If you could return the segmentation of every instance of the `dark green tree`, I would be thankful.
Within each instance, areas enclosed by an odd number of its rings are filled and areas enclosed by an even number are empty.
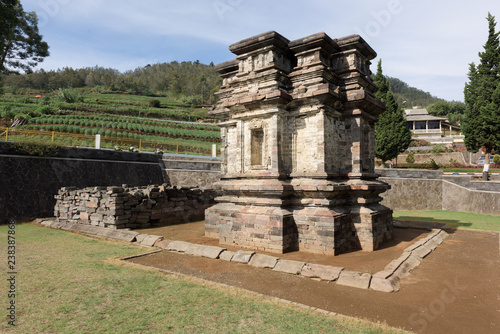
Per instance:
[[[35,12],[24,12],[23,8],[19,0],[14,1],[10,0],[0,0],[0,7],[1,20],[0,31],[0,73],[16,73],[20,70],[29,73],[40,62],[49,55],[47,42],[43,41],[38,28],[38,19]]]
[[[375,96],[385,104],[386,110],[379,117],[375,125],[375,156],[383,161],[384,165],[386,161],[396,158],[402,152],[407,149],[411,141],[411,132],[406,126],[406,119],[404,118],[403,111],[396,101],[393,94],[390,89],[389,80],[383,75],[382,68],[382,63],[380,59],[377,68],[377,72],[373,79],[379,88]]]
[[[489,32],[487,41],[484,47],[484,52],[479,52],[480,63],[477,66],[473,63],[470,64],[468,77],[470,81],[465,85],[464,94],[466,107],[465,112],[465,116],[462,121],[462,130],[465,136],[464,141],[467,149],[472,152],[476,152],[483,147],[486,153],[485,162],[485,167],[483,170],[483,179],[488,180],[488,168],[486,167],[490,160],[491,153],[500,148],[500,51],[499,32],[495,32],[496,24],[495,17],[488,13]]]

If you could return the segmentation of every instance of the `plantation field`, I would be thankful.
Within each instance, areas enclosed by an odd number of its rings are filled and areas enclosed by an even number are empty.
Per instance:
[[[48,94],[30,92],[23,95],[5,94],[0,98],[0,127],[8,127],[17,119],[23,120],[22,125],[16,126],[15,130],[29,130],[22,133],[10,130],[10,140],[34,140],[44,142],[48,141],[46,132],[61,133],[65,139],[58,144],[69,145],[93,146],[91,136],[98,134],[106,138],[108,142],[132,140],[137,140],[158,143],[158,148],[168,147],[169,152],[180,148],[187,153],[209,154],[212,144],[220,144],[220,130],[213,120],[209,119],[206,107],[188,105],[166,96],[155,97],[134,95],[121,93],[107,93],[87,92],[83,90],[61,90]],[[54,143],[54,134],[49,140]],[[70,139],[72,133],[75,138]]]

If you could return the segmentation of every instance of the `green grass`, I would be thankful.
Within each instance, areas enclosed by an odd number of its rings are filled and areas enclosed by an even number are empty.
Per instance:
[[[240,333],[397,333],[402,332],[388,327],[349,318],[328,316],[280,304],[257,296],[196,283],[192,280],[176,278],[159,273],[117,264],[117,260],[109,260],[110,257],[119,257],[146,251],[123,244],[107,242],[28,224],[21,224],[16,227],[17,253],[17,317],[18,325],[14,328],[9,327],[4,316],[0,325],[0,332],[15,333]],[[0,248],[0,258],[6,259],[7,226],[0,226],[0,241],[5,244]],[[1,305],[7,305],[7,296],[2,287]],[[0,270],[6,276],[6,261],[2,260]],[[2,277],[3,287],[7,284]]]
[[[395,220],[440,223],[444,224],[448,228],[464,228],[491,231],[500,231],[500,216],[483,215],[463,212],[441,211],[394,211],[393,216]]]
[[[483,172],[483,168],[445,168],[444,167],[443,172],[462,173],[481,173]],[[496,168],[493,168],[488,171],[491,173],[499,173],[500,171],[500,169]]]

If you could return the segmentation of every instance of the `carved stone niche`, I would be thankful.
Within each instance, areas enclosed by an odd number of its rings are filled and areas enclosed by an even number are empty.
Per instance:
[[[216,205],[206,210],[205,234],[218,239],[221,245],[236,245],[252,249],[279,253],[298,250],[315,253],[334,254],[355,250],[374,251],[384,242],[393,238],[392,211],[380,204],[380,194],[390,186],[378,180],[374,170],[374,123],[385,106],[372,95],[377,89],[370,77],[370,61],[377,55],[360,36],[354,35],[334,40],[323,32],[292,41],[272,31],[232,44],[229,48],[237,57],[216,67],[224,82],[218,94],[219,101],[211,113],[220,119],[222,143],[222,179],[216,185],[221,192]]]

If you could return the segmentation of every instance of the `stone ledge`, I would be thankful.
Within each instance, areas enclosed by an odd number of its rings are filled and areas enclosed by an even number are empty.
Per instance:
[[[36,222],[47,227],[85,234],[87,235],[137,243],[143,246],[161,248],[168,251],[183,253],[190,255],[246,264],[261,268],[267,268],[280,272],[328,281],[347,286],[365,289],[371,289],[382,292],[394,292],[399,291],[401,279],[406,276],[423,261],[424,257],[434,250],[449,235],[444,230],[434,229],[430,235],[417,241],[406,249],[400,257],[392,261],[382,270],[373,275],[366,273],[347,270],[341,267],[336,267],[289,260],[283,260],[277,257],[240,250],[236,252],[229,251],[224,248],[213,246],[200,245],[182,241],[163,240],[161,236],[150,235],[124,230],[111,230],[107,228],[89,225],[83,225],[75,223],[67,223],[43,220]]]
[[[370,283],[372,278],[372,274],[347,270],[343,270],[340,274],[338,279],[337,284],[352,287],[364,289],[368,289],[370,287]]]
[[[278,271],[287,273],[295,275],[300,275],[302,271],[302,268],[307,264],[304,262],[302,262],[290,260],[279,260],[273,269],[274,271]]]
[[[427,255],[435,249],[448,235],[444,230],[436,229],[432,229],[432,233],[426,237],[419,240],[410,246],[406,248],[402,256],[388,264],[383,270],[373,275],[372,281],[370,285],[370,289],[383,292],[394,292],[399,291],[400,285],[399,283],[402,278],[409,275],[410,271],[417,267]]]

